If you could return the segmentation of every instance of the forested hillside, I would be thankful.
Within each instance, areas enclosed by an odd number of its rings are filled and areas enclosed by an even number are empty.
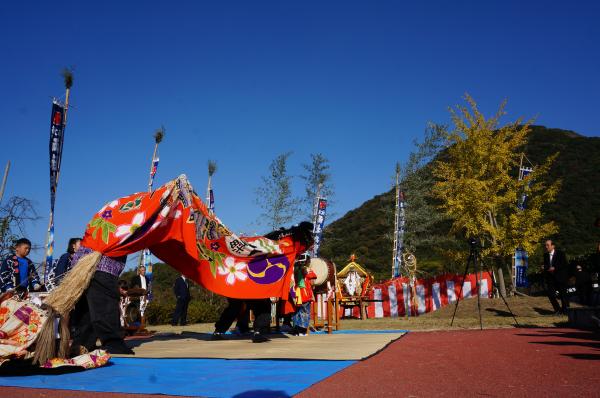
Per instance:
[[[539,163],[548,156],[558,152],[559,154],[549,174],[549,179],[562,179],[562,186],[555,203],[548,205],[546,209],[546,218],[555,221],[559,227],[559,233],[553,237],[560,247],[564,248],[569,256],[583,255],[593,250],[600,238],[600,228],[594,227],[594,221],[600,214],[600,137],[585,137],[568,130],[552,129],[541,126],[533,126],[526,149],[527,158],[534,164]],[[331,259],[338,264],[338,268],[346,263],[350,254],[355,253],[360,261],[380,279],[390,278],[391,273],[392,243],[391,239],[393,226],[394,188],[374,197],[356,209],[350,211],[340,218],[326,227],[321,255]],[[441,253],[443,248],[426,246],[416,248],[420,269],[434,273],[443,268],[449,269],[448,262]],[[437,223],[429,233],[441,235],[448,233],[447,225]],[[540,252],[532,254],[530,264],[538,264],[541,253],[540,244]],[[407,211],[411,211],[409,197],[407,197]],[[466,244],[457,240],[456,245]]]

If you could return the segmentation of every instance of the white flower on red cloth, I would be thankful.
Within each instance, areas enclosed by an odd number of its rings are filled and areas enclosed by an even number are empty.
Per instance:
[[[226,276],[226,283],[229,285],[233,285],[236,280],[245,281],[248,277],[246,272],[247,264],[242,262],[236,263],[234,257],[227,257],[225,260],[223,265],[218,268],[219,275]]]
[[[162,217],[166,217],[169,213],[170,209],[170,206],[166,205],[167,206],[164,206],[160,213],[160,214]]]
[[[123,237],[123,240],[127,238],[133,234],[137,229],[139,229],[144,222],[145,218],[145,212],[138,212],[133,218],[131,224],[127,224],[119,225],[115,233],[115,237]]]
[[[119,200],[117,199],[118,200],[114,200],[108,203],[103,207],[102,207],[98,213],[99,214],[105,213],[104,212],[105,210],[114,208],[119,204]]]

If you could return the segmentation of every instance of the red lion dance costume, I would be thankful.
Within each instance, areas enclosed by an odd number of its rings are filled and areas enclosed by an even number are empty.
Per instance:
[[[277,297],[287,301],[296,255],[306,250],[310,244],[310,239],[302,239],[302,233],[295,231],[275,241],[264,237],[239,237],[233,234],[214,214],[210,213],[183,174],[150,193],[136,193],[107,203],[89,222],[82,242],[82,249],[74,259],[73,267],[60,284],[43,302],[49,313],[35,345],[35,362],[41,364],[56,356],[52,320],[55,315],[61,316],[61,342],[57,356],[65,358],[68,348],[68,315],[96,279],[95,274],[112,272],[118,275],[124,266],[123,257],[147,248],[157,257],[181,273],[217,294],[228,297],[245,299]]]

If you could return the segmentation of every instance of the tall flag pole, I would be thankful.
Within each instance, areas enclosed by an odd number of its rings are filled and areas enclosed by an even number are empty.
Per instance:
[[[515,290],[518,287],[529,287],[529,282],[527,277],[528,259],[528,252],[522,248],[516,248],[513,260],[512,285]],[[522,181],[530,175],[533,171],[533,166],[526,157],[522,154],[520,163],[518,180]],[[517,206],[520,211],[522,211],[526,208],[527,196],[527,188],[521,194],[518,201]],[[524,166],[523,163],[524,158],[530,163],[530,167]],[[528,182],[527,186],[529,186]]]
[[[401,190],[400,185],[400,165],[396,164],[396,180],[395,189],[396,193],[395,198],[395,213],[393,250],[392,267],[392,278],[400,277],[403,264],[404,239],[405,225],[405,207],[404,194]]]
[[[45,246],[46,250],[46,258],[43,269],[44,278],[44,282],[46,282],[48,274],[53,265],[54,237],[54,214],[56,194],[60,173],[62,155],[69,102],[70,92],[73,82],[73,73],[68,69],[64,69],[62,74],[64,81],[66,91],[65,98],[65,103],[61,104],[57,99],[53,98],[51,117],[51,124],[49,148],[50,168],[50,213]]]
[[[160,126],[162,127],[156,131],[153,137],[154,137],[155,144],[150,166],[149,178],[148,185],[148,192],[152,192],[153,185],[154,179],[156,175],[159,163],[159,157],[158,148],[164,137],[165,133],[164,126]],[[150,260],[150,253],[148,249],[145,249],[141,252],[138,267],[143,265],[146,269],[146,275],[150,282],[152,279],[152,264]],[[150,287],[148,285],[148,291],[150,291]]]
[[[214,193],[212,187],[212,177],[217,169],[217,165],[216,161],[210,160],[208,162],[208,177],[206,203],[208,210],[214,213],[215,208],[214,199]]]

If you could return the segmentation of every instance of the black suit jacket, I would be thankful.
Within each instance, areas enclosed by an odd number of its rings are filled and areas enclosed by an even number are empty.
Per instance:
[[[142,276],[140,275],[135,275],[131,280],[129,288],[141,288],[142,286],[141,278]],[[143,276],[146,280],[146,290],[148,287],[148,278],[145,276]]]
[[[562,250],[555,249],[551,264],[549,253],[544,253],[544,270],[547,275],[553,275],[554,279],[559,282],[564,283],[568,282],[569,276],[569,267],[566,255]],[[548,272],[549,267],[554,267],[555,269],[553,273]]]
[[[178,277],[175,282],[174,287],[173,287],[175,295],[177,299],[188,300],[190,299],[189,282],[181,277]]]

